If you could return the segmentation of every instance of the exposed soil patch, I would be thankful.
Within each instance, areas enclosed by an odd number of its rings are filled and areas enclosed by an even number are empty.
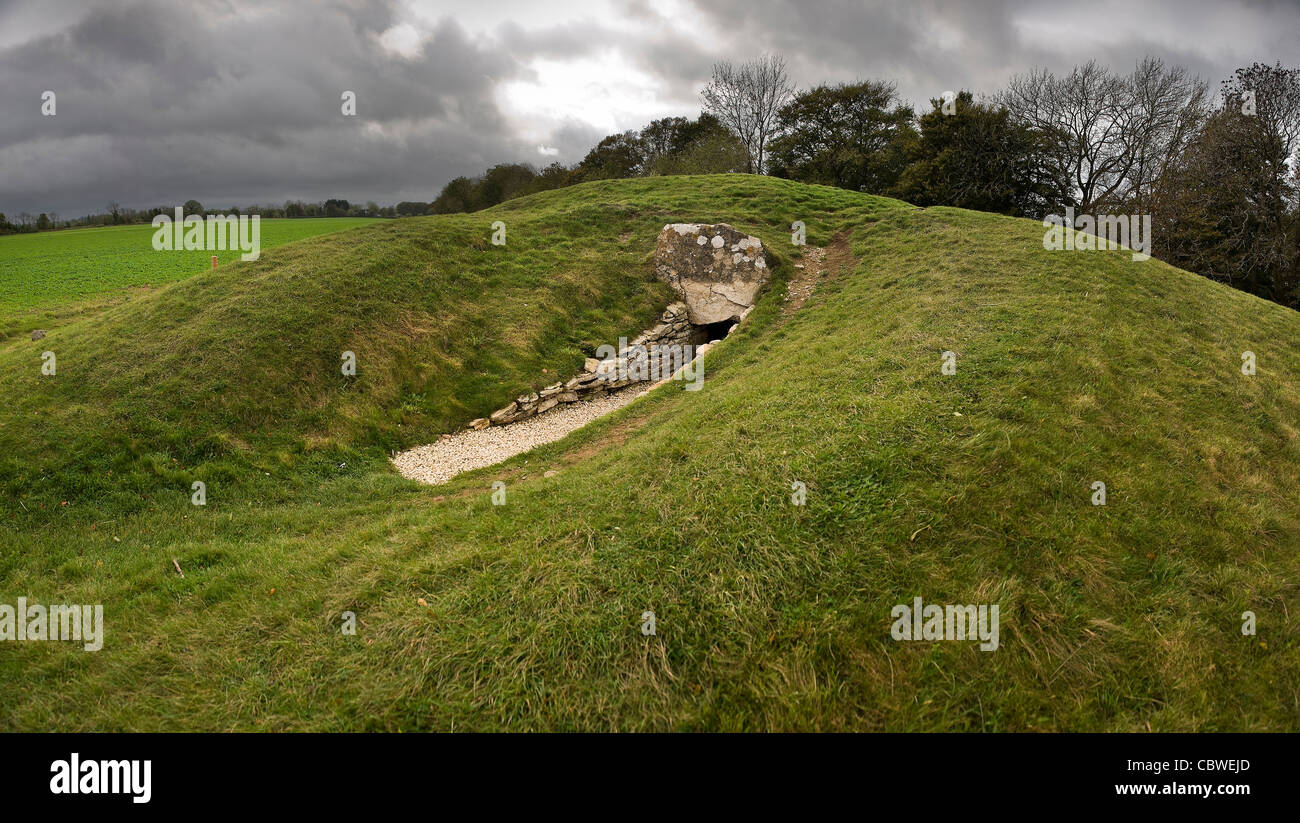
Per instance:
[[[841,232],[833,237],[827,248],[825,260],[825,280],[832,280],[844,274],[852,273],[857,264],[857,260],[853,255],[849,243],[849,232]]]
[[[823,247],[805,246],[801,261],[794,264],[795,274],[787,283],[787,292],[782,310],[782,316],[788,316],[799,310],[820,282],[825,273],[825,261],[827,249]]]
[[[827,247],[805,246],[800,262],[794,264],[795,274],[788,283],[786,296],[782,311],[782,318],[788,317],[799,310],[822,282],[836,277],[846,270],[850,271],[856,263],[849,248],[847,233],[842,232],[834,237]]]

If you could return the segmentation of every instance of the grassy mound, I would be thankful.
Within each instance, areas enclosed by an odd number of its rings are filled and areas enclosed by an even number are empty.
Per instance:
[[[760,178],[733,176],[602,182],[524,198],[476,215],[398,221],[274,250],[257,262],[207,273],[69,325],[41,342],[0,346],[0,382],[14,401],[1,410],[0,602],[104,603],[105,649],[89,654],[68,643],[15,643],[0,656],[0,682],[9,687],[0,724],[11,728],[420,729],[1298,729],[1300,660],[1294,623],[1300,525],[1293,502],[1300,469],[1300,320],[1295,313],[1153,261],[1133,263],[1126,252],[1044,252],[1038,224]],[[675,221],[726,221],[765,240],[778,279],[747,325],[706,357],[703,391],[667,387],[559,443],[431,489],[401,481],[383,461],[386,449],[434,438],[514,396],[545,370],[564,378],[593,345],[644,327],[667,299],[648,262],[658,228]],[[981,653],[974,643],[893,641],[890,608],[919,596],[929,603],[1000,604],[1001,648]],[[823,285],[797,315],[780,316],[781,285],[798,255],[788,231],[802,219],[815,245],[843,236],[856,262]],[[40,378],[38,348],[58,352],[58,376]],[[358,377],[344,381],[337,365],[342,350],[357,352]],[[193,479],[209,482],[208,506],[188,504]],[[507,223],[507,246],[490,245],[491,221]],[[507,505],[492,506],[488,485],[505,481]],[[1241,635],[1245,610],[1257,614],[1259,636]],[[1091,505],[1093,481],[1107,483],[1107,505]],[[339,632],[344,611],[360,619],[356,636]],[[1257,355],[1258,374],[1241,374],[1242,351]],[[790,505],[793,482],[807,485],[807,505]],[[942,352],[957,353],[956,375],[941,374]],[[656,613],[656,635],[640,633],[643,611]]]

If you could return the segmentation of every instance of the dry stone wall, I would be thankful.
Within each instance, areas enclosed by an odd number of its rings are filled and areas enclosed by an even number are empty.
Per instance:
[[[656,273],[683,299],[668,306],[656,325],[629,342],[621,338],[617,347],[603,345],[595,357],[587,357],[580,375],[520,396],[508,405],[470,423],[469,429],[480,430],[496,425],[505,425],[546,412],[557,406],[599,396],[644,381],[663,382],[673,376],[747,316],[761,288],[770,277],[760,241],[725,224],[670,224],[659,234],[655,255]]]

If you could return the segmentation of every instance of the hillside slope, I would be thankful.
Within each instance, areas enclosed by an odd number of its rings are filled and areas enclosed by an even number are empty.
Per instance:
[[[0,708],[0,725],[11,728],[1223,730],[1300,728],[1300,655],[1294,623],[1300,525],[1294,498],[1300,467],[1300,319],[1295,313],[1153,261],[1133,263],[1124,252],[1044,252],[1037,223],[744,176],[601,182],[520,199],[475,215],[406,220],[274,250],[255,263],[188,280],[71,326],[58,341],[59,376],[42,379],[29,343],[0,345],[0,381],[15,400],[2,411],[0,600],[105,604],[105,649],[92,655],[68,644],[18,643],[0,656],[0,681],[15,698]],[[593,345],[643,327],[666,299],[648,263],[657,229],[675,221],[726,221],[765,240],[778,279],[746,326],[707,356],[703,391],[667,387],[554,445],[430,489],[396,478],[384,450],[433,438],[519,392],[545,368],[563,378]],[[965,642],[897,642],[890,637],[891,608],[920,596],[928,603],[999,603],[1002,645],[992,653]],[[843,236],[856,260],[788,318],[779,317],[781,284],[798,255],[789,238],[791,221],[805,220],[812,244]],[[358,379],[336,379],[339,351],[358,352]],[[207,478],[208,506],[189,506],[189,481]],[[487,242],[496,219],[507,223],[507,246]],[[1244,610],[1258,615],[1259,636],[1241,635]],[[507,505],[492,506],[488,485],[507,483]],[[339,632],[342,612],[358,614],[358,635]],[[1093,481],[1107,483],[1106,506],[1091,505]],[[956,375],[940,374],[943,351],[957,353]],[[807,485],[806,506],[790,505],[793,482]],[[1245,350],[1259,358],[1255,377],[1239,370]],[[642,612],[655,612],[656,635],[641,634]]]

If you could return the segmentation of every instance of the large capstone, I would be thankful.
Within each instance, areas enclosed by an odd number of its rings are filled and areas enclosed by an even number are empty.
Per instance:
[[[734,320],[753,305],[758,293],[770,277],[761,242],[758,238],[743,234],[726,223],[713,224],[669,224],[659,235],[654,258],[656,275],[670,286],[685,304],[691,324],[700,326]]]

